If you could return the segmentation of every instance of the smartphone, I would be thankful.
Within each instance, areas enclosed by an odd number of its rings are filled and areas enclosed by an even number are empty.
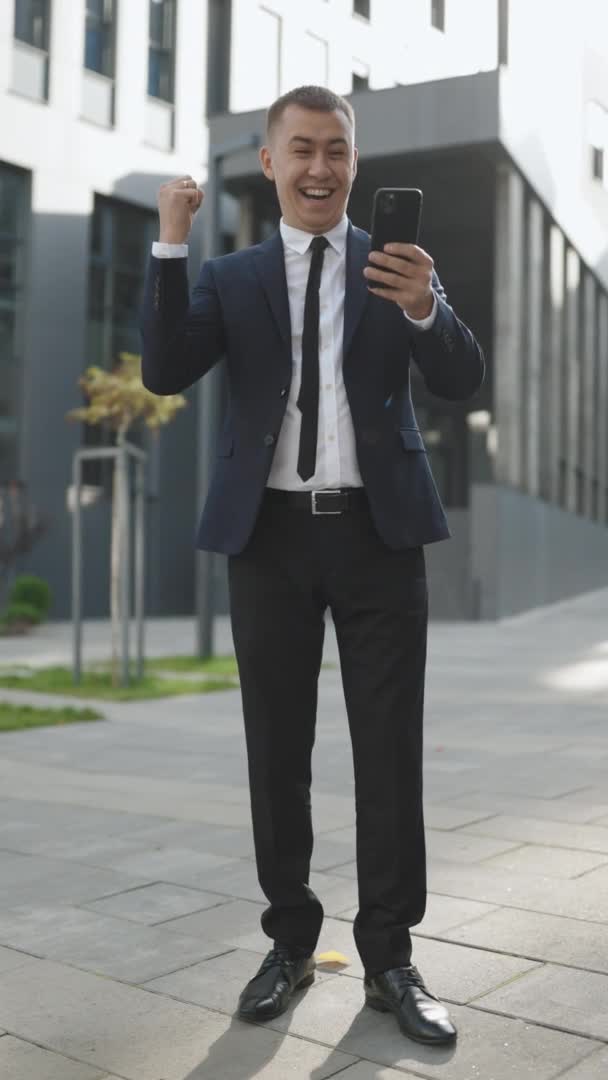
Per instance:
[[[382,253],[385,243],[394,242],[417,244],[420,228],[423,196],[421,190],[412,188],[379,188],[374,195],[372,216],[371,249]]]

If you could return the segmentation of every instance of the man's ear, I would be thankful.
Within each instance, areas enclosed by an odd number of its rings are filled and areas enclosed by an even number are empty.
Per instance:
[[[357,174],[358,152],[358,148],[355,146],[353,149],[353,172],[352,174],[353,182]]]
[[[263,145],[259,151],[259,158],[263,172],[266,178],[272,181],[275,179],[272,166],[271,153],[269,146]]]

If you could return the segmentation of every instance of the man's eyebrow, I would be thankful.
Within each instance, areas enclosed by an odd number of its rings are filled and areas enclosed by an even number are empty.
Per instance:
[[[297,141],[310,145],[315,141],[311,137],[307,137],[299,135],[295,135],[290,138],[289,143],[290,144]],[[336,137],[328,140],[328,145],[341,144],[348,146],[347,140],[343,137]]]

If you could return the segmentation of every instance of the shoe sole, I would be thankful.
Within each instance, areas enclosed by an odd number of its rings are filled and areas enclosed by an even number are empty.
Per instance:
[[[433,1045],[437,1046],[453,1044],[457,1038],[457,1031],[452,1035],[448,1035],[442,1038],[425,1038],[414,1034],[403,1024],[401,1016],[397,1008],[390,1005],[380,999],[371,998],[366,996],[365,1002],[370,1007],[380,1012],[393,1012],[397,1020],[400,1029],[405,1036],[415,1041],[427,1045]]]
[[[263,1023],[272,1020],[286,1012],[288,1008],[292,998],[296,991],[303,989],[311,985],[315,979],[315,970],[298,982],[294,987],[284,1007],[271,1015],[260,1017],[250,1015],[237,1012],[237,1016],[242,1020],[253,1023]]]

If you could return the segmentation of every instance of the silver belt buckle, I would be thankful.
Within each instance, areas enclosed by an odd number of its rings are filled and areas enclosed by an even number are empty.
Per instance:
[[[333,515],[339,515],[343,513],[342,509],[334,510],[323,510],[317,506],[317,496],[321,495],[327,498],[334,496],[343,497],[345,492],[338,490],[327,490],[323,491],[311,491],[312,514],[316,516]]]

